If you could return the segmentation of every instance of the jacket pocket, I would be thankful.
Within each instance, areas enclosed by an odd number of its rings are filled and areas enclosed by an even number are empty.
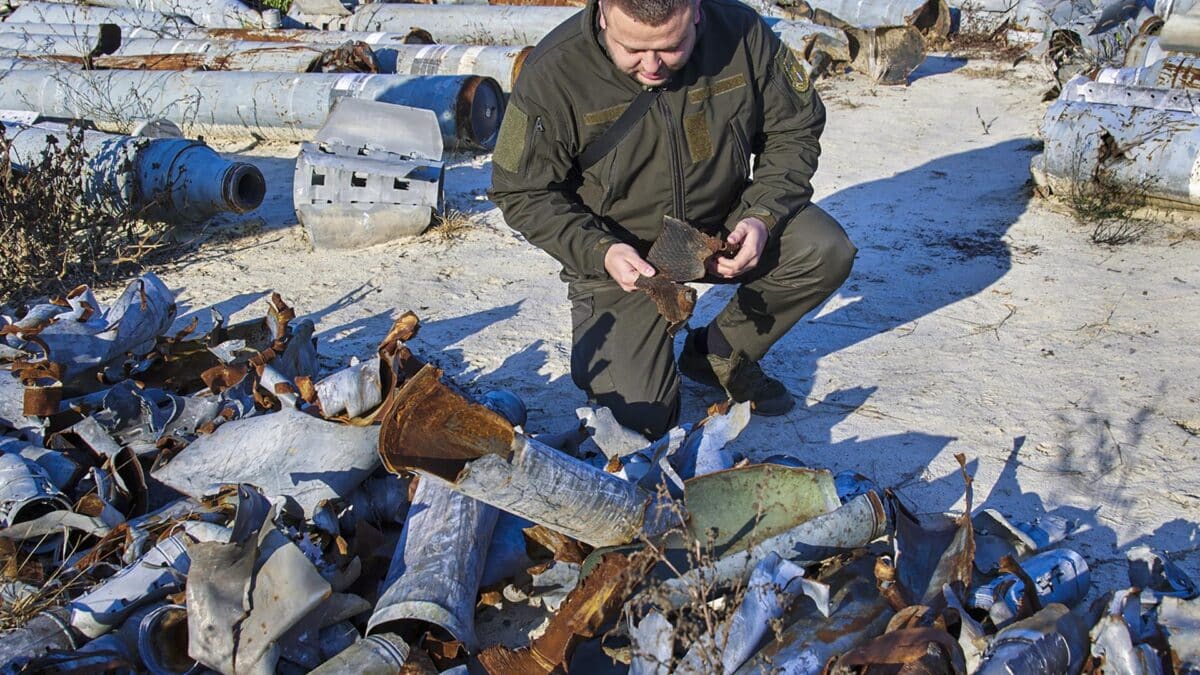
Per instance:
[[[750,175],[749,159],[750,153],[749,145],[744,133],[735,120],[730,120],[729,125],[734,147],[735,158],[735,165],[743,181],[748,180]]]

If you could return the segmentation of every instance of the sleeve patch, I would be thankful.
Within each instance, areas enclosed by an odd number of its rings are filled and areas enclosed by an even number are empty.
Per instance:
[[[781,73],[795,92],[799,94],[804,94],[812,87],[809,75],[803,64],[798,61],[791,49],[781,44],[776,54],[776,66],[777,72]]]
[[[494,164],[511,173],[517,172],[526,149],[526,140],[528,136],[528,124],[529,120],[527,114],[510,101],[505,114],[494,150],[493,159]]]

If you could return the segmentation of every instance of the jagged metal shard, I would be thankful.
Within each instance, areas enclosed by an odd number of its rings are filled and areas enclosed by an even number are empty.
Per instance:
[[[985,660],[977,672],[981,675],[1008,675],[1012,673],[1078,673],[1088,652],[1088,635],[1083,622],[1065,606],[1056,603],[1049,605],[1029,618],[1011,624],[996,635],[985,656]]]
[[[50,611],[39,613],[23,625],[5,634],[0,643],[0,668],[8,668],[51,651],[75,649],[79,646],[76,635],[71,629],[67,609],[56,609]]]
[[[65,312],[61,306],[47,305],[53,313],[48,316],[38,308],[31,309],[25,318],[15,324],[13,333],[8,336],[9,345],[25,350],[38,358],[61,367],[60,380],[67,383],[91,373],[107,364],[126,358],[128,354],[143,355],[153,349],[156,339],[167,331],[175,315],[176,309],[173,295],[156,275],[148,272],[129,285],[118,299],[104,312],[87,287],[80,287],[66,297],[71,309]]]
[[[379,426],[347,426],[286,407],[275,413],[233,421],[221,425],[211,434],[199,437],[168,463],[153,472],[154,477],[171,487],[195,498],[214,492],[221,485],[246,482],[258,486],[267,494],[292,496],[308,513],[312,513],[322,500],[347,496],[378,466]]]
[[[694,289],[684,286],[683,282],[696,280],[704,277],[706,261],[725,247],[720,239],[705,234],[676,218],[664,215],[662,231],[651,247],[646,259],[657,269],[653,277],[638,276],[636,286],[651,297],[660,313],[668,323],[668,334],[673,334],[690,319],[696,301],[696,293]]]
[[[441,159],[443,147],[436,117],[431,111],[349,98],[339,100],[313,142],[303,144],[297,160],[293,193],[297,215],[315,249],[359,248],[418,234],[426,229],[441,209],[443,170]],[[395,133],[379,136],[377,129],[393,129]]]
[[[37,464],[17,454],[0,454],[0,529],[19,523],[33,520],[55,511],[71,511],[71,505],[64,495],[59,493],[45,471]]]
[[[736,671],[737,675],[765,675],[776,672],[800,673],[816,675],[832,657],[847,652],[883,631],[894,612],[878,592],[871,577],[872,558],[863,556],[847,564],[834,566],[817,579],[833,590],[829,603],[833,611],[826,618],[814,603],[808,604],[798,618],[785,628],[781,638],[764,647]]]

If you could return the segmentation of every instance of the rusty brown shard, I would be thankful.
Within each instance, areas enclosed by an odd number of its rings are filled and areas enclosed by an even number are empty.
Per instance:
[[[884,666],[904,666],[902,672],[952,673],[959,675],[966,672],[965,659],[961,648],[949,633],[933,628],[909,628],[887,633],[842,655],[826,666],[825,673],[832,675],[844,675],[860,673],[896,672],[896,668],[880,668]]]
[[[549,551],[555,561],[582,564],[591,551],[590,547],[562,534],[549,529],[541,525],[534,526],[522,529],[525,537],[531,542]]]
[[[652,277],[639,277],[635,284],[638,288],[649,295],[654,302],[659,312],[668,322],[668,335],[674,335],[689,319],[696,304],[696,290],[661,276],[656,275]]]
[[[346,72],[379,73],[379,65],[371,48],[367,43],[360,41],[348,41],[338,46],[322,52],[320,56],[310,67],[309,72]]]
[[[724,249],[724,243],[719,239],[703,233],[679,219],[664,215],[663,229],[650,250],[647,259],[659,272],[674,281],[679,282],[693,281],[702,278],[705,273],[705,264],[710,257]]]
[[[653,559],[643,552],[629,554],[613,552],[603,556],[595,568],[567,597],[559,611],[550,621],[544,633],[527,647],[514,650],[501,646],[493,646],[480,653],[479,661],[491,675],[533,675],[565,672],[576,646],[585,640],[592,638],[620,609],[638,581],[645,575],[653,564]]]
[[[467,462],[491,454],[507,458],[511,452],[515,438],[514,428],[503,417],[481,405],[472,403],[439,380],[443,371],[427,364],[388,399],[381,415],[379,450],[384,466],[393,473],[421,469],[453,482]]]

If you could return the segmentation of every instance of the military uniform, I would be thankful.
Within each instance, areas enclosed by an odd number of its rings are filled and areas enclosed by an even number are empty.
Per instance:
[[[550,33],[527,59],[511,96],[494,155],[491,197],[509,224],[561,263],[572,307],[573,347],[571,370],[574,382],[599,404],[610,407],[619,422],[654,437],[677,422],[680,384],[666,325],[646,293],[622,291],[604,269],[604,256],[611,244],[629,243],[645,257],[668,214],[713,234],[726,235],[742,218],[757,217],[767,224],[771,234],[758,267],[734,280],[710,278],[706,282],[742,284],[715,321],[733,347],[756,361],[806,313],[828,297],[847,277],[856,251],[837,222],[810,202],[826,111],[803,68],[752,9],[734,0],[702,0],[696,47],[685,67],[672,75],[647,113],[612,152],[581,173],[577,160],[582,150],[614,122],[643,87],[609,60],[599,33],[597,3],[591,0],[585,10]]]

